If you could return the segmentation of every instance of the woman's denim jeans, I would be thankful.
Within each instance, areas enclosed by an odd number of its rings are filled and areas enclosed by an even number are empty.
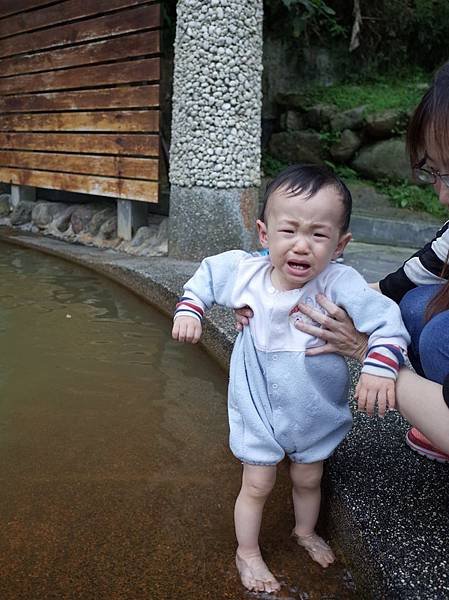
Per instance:
[[[431,380],[441,384],[448,375],[449,371],[449,310],[445,310],[434,316],[431,320],[426,322],[424,318],[424,313],[429,302],[441,288],[441,284],[420,286],[409,291],[400,302],[400,307],[403,319],[411,337],[411,344],[408,350],[410,361],[417,373]]]

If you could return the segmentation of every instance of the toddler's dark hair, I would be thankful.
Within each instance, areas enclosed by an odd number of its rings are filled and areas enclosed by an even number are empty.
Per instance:
[[[285,189],[289,195],[304,195],[306,199],[309,199],[322,189],[326,187],[333,187],[339,199],[343,205],[343,222],[340,229],[344,233],[348,231],[352,207],[352,199],[350,191],[340,178],[329,168],[320,165],[310,164],[295,164],[290,166],[280,173],[267,185],[259,219],[265,223],[265,215],[267,204],[272,194],[277,190],[281,188]]]

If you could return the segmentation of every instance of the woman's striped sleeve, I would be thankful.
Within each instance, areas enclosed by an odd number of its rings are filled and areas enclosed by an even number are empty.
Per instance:
[[[379,282],[380,289],[384,295],[399,303],[406,292],[418,286],[438,283],[442,283],[449,278],[449,274],[446,274],[444,280],[441,276],[445,264],[448,258],[449,250],[449,222],[447,222],[437,233],[434,239],[419,250],[411,257],[395,272],[388,275]]]

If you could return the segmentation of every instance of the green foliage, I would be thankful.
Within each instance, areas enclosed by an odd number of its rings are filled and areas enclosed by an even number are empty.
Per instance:
[[[340,140],[341,134],[340,132],[332,131],[321,131],[319,134],[320,141],[322,146],[328,150],[332,145],[336,143]]]
[[[317,103],[334,104],[340,110],[345,110],[364,105],[367,114],[383,110],[399,108],[405,111],[413,109],[422,97],[425,88],[428,83],[428,78],[421,72],[410,77],[401,79],[395,78],[380,77],[377,82],[358,84],[343,84],[326,87],[319,87],[309,88],[305,94],[306,104],[311,106]]]
[[[404,182],[400,184],[396,184],[386,181],[380,181],[375,184],[377,189],[388,196],[394,205],[400,208],[406,208],[412,210],[426,212],[438,218],[447,219],[447,209],[441,205],[432,187],[433,186],[422,186],[412,185],[408,182]]]
[[[266,152],[262,152],[261,168],[264,175],[268,177],[274,177],[288,166],[288,164],[282,161],[275,158]]]
[[[338,21],[335,10],[327,3],[323,0],[264,0],[266,22],[273,24],[275,29],[279,26],[280,30],[285,32],[285,28],[295,40],[303,36],[308,44],[309,39],[320,39],[325,36],[337,37],[343,35],[345,31]]]
[[[360,177],[357,172],[352,169],[346,165],[335,165],[332,163],[326,161],[328,165],[336,172],[338,176],[346,182],[357,181],[361,181]]]
[[[413,32],[414,42],[412,47],[413,51],[411,57],[419,63],[423,60],[423,64],[432,69],[448,59],[447,43],[449,32],[449,2],[446,0],[415,0],[415,20]]]
[[[426,212],[439,219],[447,219],[447,209],[441,205],[432,187],[433,186],[417,186],[405,181],[401,183],[397,183],[386,180],[380,180],[375,182],[362,178],[357,172],[346,165],[337,165],[329,161],[325,161],[327,165],[331,168],[347,183],[356,182],[365,184],[369,186],[373,186],[388,197],[393,205],[397,207],[415,211]],[[262,156],[262,170],[264,175],[271,178],[274,177],[288,166],[288,164],[273,157],[265,151]]]
[[[294,48],[300,37],[302,45],[320,44],[335,51],[335,38],[344,41],[347,51],[348,63],[347,68],[348,76],[362,69],[367,74],[383,71],[395,72],[405,64],[415,64],[426,70],[433,70],[448,58],[447,41],[449,37],[449,0],[360,0],[361,19],[361,27],[358,35],[359,47],[349,55],[349,45],[354,22],[354,1],[345,0],[264,0],[266,27],[271,33],[287,40],[289,36]]]
[[[447,209],[441,205],[432,187],[433,186],[419,186],[411,184],[407,181],[401,183],[393,182],[386,180],[379,180],[374,182],[363,178],[355,171],[346,165],[336,165],[328,161],[325,162],[347,183],[356,182],[375,187],[378,191],[386,195],[394,206],[410,210],[425,212],[439,219],[447,219]]]

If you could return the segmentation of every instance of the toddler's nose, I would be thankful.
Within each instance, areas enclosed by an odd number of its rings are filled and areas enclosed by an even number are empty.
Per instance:
[[[295,241],[294,248],[293,248],[296,253],[300,253],[303,254],[308,252],[308,243],[305,237],[297,237]]]

